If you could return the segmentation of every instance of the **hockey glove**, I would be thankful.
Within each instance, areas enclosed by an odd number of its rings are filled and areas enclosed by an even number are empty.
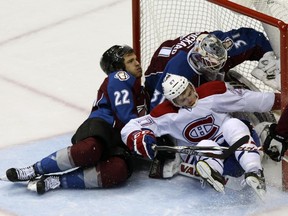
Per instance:
[[[279,60],[276,60],[276,56],[275,56],[274,52],[270,51],[270,52],[265,53],[261,59],[259,60],[258,67],[260,69],[266,73],[266,78],[269,79],[275,79],[276,75],[280,73],[279,66]]]
[[[156,154],[151,164],[149,173],[149,177],[151,178],[155,178],[160,179],[164,177],[163,175],[163,171],[164,165],[167,160],[174,160],[175,158],[175,154],[174,152],[162,151],[156,151]],[[155,138],[157,139],[157,145],[159,146],[164,145],[173,146],[175,145],[172,141],[170,137],[167,135],[165,135],[163,136]]]
[[[142,131],[135,131],[131,133],[128,137],[127,144],[130,150],[131,150],[142,156],[152,159],[154,158],[154,150],[152,149],[152,145],[155,144],[156,144],[156,139],[154,134],[151,130],[147,129],[142,129]]]
[[[265,83],[267,85],[276,90],[280,90],[281,89],[280,78],[280,62],[278,58],[277,60],[275,54],[271,51],[266,53],[265,53],[258,63],[258,66],[252,70],[251,75]]]
[[[277,125],[278,124],[271,124],[269,128],[269,131],[267,136],[264,142],[263,148],[265,153],[273,160],[278,162],[281,161],[282,156],[284,155],[288,147],[288,138],[285,139],[285,138],[277,134],[275,130]]]

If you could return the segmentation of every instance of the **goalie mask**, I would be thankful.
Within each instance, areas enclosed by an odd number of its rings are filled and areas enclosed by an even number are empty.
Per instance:
[[[183,107],[183,106],[187,107],[191,107],[195,106],[198,99],[198,95],[193,84],[186,79],[185,77],[173,74],[170,74],[168,72],[164,79],[162,85],[163,89],[163,93],[166,99],[167,99],[172,102],[175,106],[179,107]],[[187,99],[185,93],[187,90],[191,92],[187,94]],[[181,99],[181,103],[176,102],[180,97]],[[189,101],[188,103],[186,102]]]
[[[123,46],[115,45],[105,51],[101,58],[100,62],[100,66],[101,68],[107,75],[111,73],[112,72],[119,70],[125,70],[124,57],[124,55],[132,53],[134,53],[134,51],[130,46],[126,45]]]
[[[211,74],[215,74],[215,78],[220,69],[225,65],[227,58],[227,51],[223,45],[221,40],[218,39],[215,35],[211,34],[202,34],[197,38],[195,46],[191,49],[189,53],[187,58],[189,65],[201,75],[205,75],[205,71]]]

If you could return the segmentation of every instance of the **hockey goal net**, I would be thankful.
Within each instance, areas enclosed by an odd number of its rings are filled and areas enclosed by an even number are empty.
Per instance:
[[[211,31],[218,30],[226,31],[237,28],[244,27],[250,27],[262,32],[268,37],[276,54],[280,58],[281,72],[281,81],[282,107],[288,103],[288,35],[287,27],[288,19],[288,0],[189,0],[132,0],[133,18],[133,46],[141,61],[143,69],[146,70],[150,62],[150,60],[154,52],[162,42],[168,39],[172,39],[193,32]],[[251,76],[251,70],[256,67],[257,62],[247,61],[233,69],[242,75],[255,85],[262,91],[273,91],[273,89]],[[282,163],[282,185],[284,190],[288,190],[288,157],[287,154]]]

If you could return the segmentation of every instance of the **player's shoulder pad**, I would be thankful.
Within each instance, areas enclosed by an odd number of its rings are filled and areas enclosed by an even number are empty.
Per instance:
[[[165,101],[155,107],[150,113],[151,116],[156,118],[168,113],[177,113],[180,108],[173,105],[170,101],[166,100]]]
[[[212,81],[205,83],[199,86],[196,90],[199,96],[199,98],[204,98],[208,96],[218,94],[222,94],[226,92],[227,88],[225,82],[221,81]]]
[[[112,86],[114,90],[115,88],[120,89],[125,87],[130,86],[130,87],[134,85],[136,78],[131,74],[125,71],[117,71],[110,74],[109,75],[109,85],[111,88]]]

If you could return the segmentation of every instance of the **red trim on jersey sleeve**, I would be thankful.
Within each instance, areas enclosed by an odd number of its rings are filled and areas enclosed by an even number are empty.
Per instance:
[[[225,93],[227,89],[225,83],[221,81],[210,81],[212,82],[208,82],[201,85],[197,88],[196,89],[197,92],[199,96],[199,99],[204,98],[208,96],[217,94],[221,94]]]
[[[164,102],[158,105],[151,111],[150,115],[153,117],[158,117],[168,113],[177,113],[179,109],[179,107],[174,106],[170,101],[166,100]]]

